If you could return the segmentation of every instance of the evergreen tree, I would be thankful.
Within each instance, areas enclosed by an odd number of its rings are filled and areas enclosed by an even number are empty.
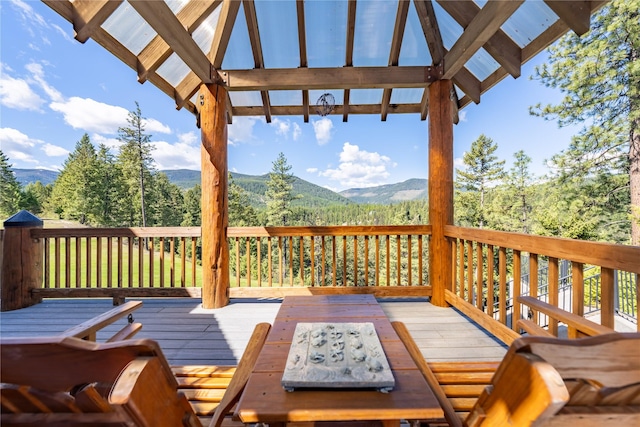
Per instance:
[[[254,208],[250,204],[249,199],[243,188],[236,184],[229,173],[228,201],[229,221],[229,225],[235,227],[254,226],[259,225],[257,219],[257,214]]]
[[[121,171],[117,164],[114,156],[104,144],[100,144],[98,148],[96,170],[98,199],[99,203],[98,209],[96,215],[98,223],[104,226],[116,226],[125,225],[125,212],[124,205],[123,201],[127,200],[127,191]]]
[[[186,191],[184,195],[184,210],[183,219],[181,225],[184,226],[201,226],[201,186],[197,183],[193,188]]]
[[[82,224],[91,224],[96,222],[100,194],[96,190],[97,185],[99,184],[95,173],[97,169],[97,158],[95,149],[90,140],[89,136],[85,133],[77,143],[74,150],[64,163],[61,171],[53,185],[50,202],[56,213],[66,219],[76,220]]]
[[[20,204],[21,192],[20,186],[12,169],[12,165],[9,163],[9,159],[0,149],[0,215],[7,217],[12,215],[18,212]]]
[[[462,224],[483,228],[488,214],[485,208],[485,201],[489,188],[496,185],[498,181],[504,178],[504,161],[499,161],[497,157],[493,154],[498,148],[492,139],[483,134],[472,143],[470,151],[464,154],[463,159],[466,169],[456,169],[456,180],[457,198],[462,212],[461,217],[471,224]]]
[[[522,149],[514,154],[515,162],[506,177],[506,182],[502,189],[500,197],[497,197],[497,205],[494,210],[494,223],[499,223],[504,226],[496,229],[526,233],[531,233],[531,216],[534,190],[534,177],[529,170],[531,159]]]
[[[136,225],[147,226],[148,193],[153,186],[152,181],[153,165],[151,135],[145,133],[144,120],[138,103],[136,101],[136,110],[130,111],[127,119],[128,127],[119,127],[118,138],[123,144],[120,148],[118,160],[128,191],[129,204],[131,208],[129,212],[129,225]]]
[[[266,193],[267,201],[267,225],[289,225],[288,221],[292,215],[291,202],[300,196],[293,196],[293,186],[294,176],[290,171],[292,166],[287,163],[287,159],[281,151],[273,164],[267,183],[268,189]]]
[[[152,220],[154,226],[177,226],[181,224],[184,216],[184,197],[179,187],[169,181],[168,177],[165,173],[159,172],[154,177],[153,199],[154,205],[152,211],[154,215]]]
[[[631,244],[640,246],[640,0],[613,0],[594,16],[590,31],[580,38],[571,32],[550,48],[549,63],[537,68],[535,76],[547,86],[561,89],[565,96],[558,105],[534,106],[530,112],[548,119],[557,119],[560,126],[568,124],[583,124],[584,128],[573,140],[569,148],[553,158],[561,182],[587,186],[576,191],[583,194],[589,190],[594,190],[590,182],[597,175],[609,174],[601,184],[607,181],[614,187],[604,188],[600,187],[601,195],[614,193],[619,183],[612,177],[622,173],[627,173],[630,199],[627,211],[631,216]],[[588,200],[581,200],[585,204],[589,204]],[[593,221],[595,217],[583,219]]]
[[[51,185],[44,186],[41,181],[37,181],[34,183],[29,183],[22,192],[21,209],[25,209],[34,214],[39,214],[43,212],[45,206],[47,206],[48,200],[51,193],[52,187]]]

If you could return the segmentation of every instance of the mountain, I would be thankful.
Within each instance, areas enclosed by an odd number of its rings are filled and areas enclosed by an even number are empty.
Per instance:
[[[21,186],[25,186],[30,183],[34,183],[40,181],[43,185],[47,185],[53,183],[58,176],[58,172],[49,170],[39,169],[13,169],[17,180]]]
[[[428,196],[428,184],[427,179],[422,179],[414,178],[400,183],[383,185],[374,187],[362,188],[355,188],[342,191],[339,194],[357,203],[384,204],[391,204],[405,201],[418,200],[427,200]]]
[[[351,203],[389,204],[413,200],[427,200],[427,179],[410,179],[404,182],[373,187],[348,189],[337,193],[294,176],[293,193],[302,195],[301,199],[294,200],[293,206],[320,207],[334,204],[343,205]],[[259,176],[236,173],[231,173],[233,180],[248,193],[249,201],[256,207],[266,207],[266,195],[268,174]],[[40,181],[45,185],[53,183],[59,172],[39,169],[13,169],[17,179],[22,186]],[[200,171],[184,169],[163,171],[171,182],[183,189],[189,189],[200,183]]]

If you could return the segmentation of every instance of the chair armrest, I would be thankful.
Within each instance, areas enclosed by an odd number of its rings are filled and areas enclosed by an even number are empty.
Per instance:
[[[90,341],[96,341],[97,332],[102,329],[110,325],[125,316],[129,316],[128,325],[108,340],[110,342],[115,341],[117,336],[121,339],[129,338],[141,329],[142,325],[133,323],[133,317],[129,315],[143,305],[142,301],[129,301],[124,304],[86,321],[64,331],[61,335],[67,337],[74,337]],[[130,325],[140,325],[133,327]]]

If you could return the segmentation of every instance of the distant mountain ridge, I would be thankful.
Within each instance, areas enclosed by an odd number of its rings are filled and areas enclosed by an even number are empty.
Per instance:
[[[344,205],[352,203],[365,204],[390,204],[413,200],[427,200],[427,179],[410,179],[404,182],[373,187],[348,189],[338,193],[299,178],[295,177],[293,188],[294,195],[299,193],[302,197],[293,203],[298,206],[319,207],[330,205]],[[268,174],[259,176],[236,173],[231,173],[233,181],[247,192],[251,204],[257,207],[266,207],[266,199],[265,195],[267,188]],[[22,186],[39,181],[44,185],[53,184],[59,172],[39,169],[13,169],[18,181]],[[190,189],[201,182],[200,170],[179,169],[177,170],[162,170],[171,182],[183,189]]]

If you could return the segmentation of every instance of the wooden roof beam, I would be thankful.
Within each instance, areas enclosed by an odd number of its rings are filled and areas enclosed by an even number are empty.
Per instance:
[[[356,0],[349,0],[348,4],[346,32],[345,67],[353,67],[353,56],[355,33],[356,7],[357,5]],[[348,120],[350,96],[350,90],[345,88],[343,96],[344,103],[343,116],[343,122],[347,122]]]
[[[302,116],[302,106],[298,105],[290,105],[288,106],[271,106],[271,114],[274,116]],[[349,114],[364,115],[375,115],[379,114],[380,108],[380,104],[375,104],[353,105],[349,105]],[[419,114],[421,106],[418,102],[414,104],[402,104],[390,106],[390,113],[397,114]],[[233,108],[233,112],[234,116],[258,116],[262,114],[263,106],[238,106]],[[336,105],[334,109],[329,115],[342,116],[344,112],[344,105]]]
[[[254,0],[243,0],[243,3],[249,36],[250,42],[252,49],[254,60],[255,69],[264,69],[264,63],[260,37]],[[269,95],[264,90],[260,92],[263,103],[264,111],[264,115],[267,123],[271,123],[271,119]]]
[[[213,71],[212,65],[207,57],[199,47],[166,3],[162,1],[146,0],[137,0],[135,1],[129,1],[131,5],[164,40],[172,47],[174,51],[198,77],[204,83],[214,83],[217,76]]]
[[[138,56],[138,80],[141,84],[145,82],[149,73],[154,72],[169,58],[173,51],[164,39],[160,35],[156,35],[152,41],[142,50]],[[191,34],[219,5],[221,0],[210,0],[206,1],[192,1],[180,10],[176,16],[182,25],[186,28],[188,33]]]
[[[426,66],[385,67],[346,67],[324,68],[272,69],[234,70],[224,70],[220,73],[226,73],[227,86],[230,91],[272,90],[357,89],[380,88],[422,88],[428,85]]]
[[[417,14],[423,30],[431,56],[433,65],[441,64],[445,54],[445,50],[440,31],[431,0],[414,0],[414,4],[416,8]]]
[[[507,0],[509,1],[490,0],[485,5],[469,24],[463,33],[446,55],[444,59],[444,79],[449,79],[456,75],[464,66],[465,63],[497,32],[500,27],[518,8],[525,0]]]
[[[308,66],[306,43],[306,26],[304,8],[304,0],[296,0],[297,16],[300,62],[300,67],[305,68]],[[303,119],[305,123],[309,122],[309,90],[302,90]]]
[[[424,90],[420,105],[420,116],[422,121],[426,120],[427,116],[428,116],[429,102],[429,89],[428,87]]]
[[[407,19],[409,7],[409,0],[398,0],[398,7],[390,51],[389,61],[388,62],[389,66],[397,66],[399,61],[399,57]],[[388,88],[383,91],[381,110],[381,120],[386,122],[392,91],[392,89]]]
[[[84,44],[92,35],[108,18],[121,4],[123,0],[115,0],[111,1],[107,0],[96,1],[80,0],[76,0],[73,4],[73,15],[72,22],[75,33],[75,39]]]
[[[521,76],[521,66],[522,60],[520,47],[505,33],[499,29],[487,42],[483,47],[491,56],[515,78]],[[448,1],[438,0],[438,2],[443,8],[448,13],[464,28],[468,27],[476,15],[480,12],[480,8],[473,0],[459,1]]]
[[[233,28],[235,24],[240,5],[238,1],[230,0],[224,0],[221,7],[220,13],[211,45],[208,56],[215,69],[220,69],[226,52]]]
[[[590,26],[591,8],[591,1],[587,0],[574,0],[570,1],[562,0],[545,0],[546,5],[579,36],[589,31]]]

